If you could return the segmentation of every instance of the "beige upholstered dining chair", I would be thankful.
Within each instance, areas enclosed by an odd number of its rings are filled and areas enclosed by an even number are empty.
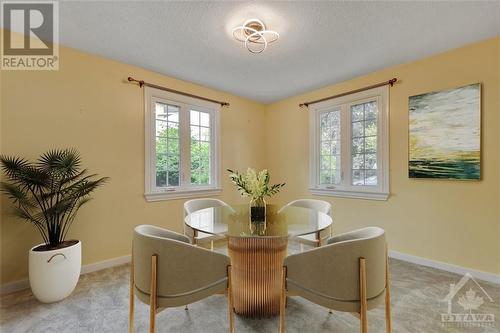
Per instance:
[[[220,206],[231,207],[223,201],[218,199],[208,198],[201,198],[199,199],[195,199],[189,200],[184,203],[184,217],[198,210],[214,207],[222,207]],[[184,234],[190,238],[192,244],[199,245],[203,243],[210,242],[210,247],[213,251],[213,242],[219,239],[223,239],[223,237],[201,232],[196,231],[188,226],[184,222]]]
[[[313,209],[329,215],[331,214],[331,203],[322,200],[310,199],[299,199],[290,202],[281,208],[278,212],[279,213],[289,206],[301,207],[306,208]],[[329,228],[319,232],[319,235],[315,234],[311,234],[300,236],[293,238],[298,241],[303,252],[303,246],[304,244],[311,245],[316,247],[321,246],[322,243],[332,236],[332,232],[333,226],[330,226]]]
[[[391,332],[391,319],[389,279],[387,249],[384,230],[377,227],[369,227],[336,236],[328,240],[328,245],[290,256],[285,259],[282,275],[282,285],[280,309],[280,333],[285,332],[285,305],[287,293],[300,296],[312,302],[334,310],[353,313],[360,318],[361,333],[366,333],[368,329],[367,311],[374,308],[385,300],[386,332]]]
[[[181,306],[198,301],[214,294],[227,292],[228,296],[229,328],[231,333],[234,331],[234,318],[232,300],[230,260],[228,256],[191,245],[189,240],[186,236],[164,229],[149,225],[141,225],[134,228],[130,285],[129,333],[134,333],[134,294],[143,302],[150,305],[150,333],[155,332],[155,319],[158,312],[167,308]]]

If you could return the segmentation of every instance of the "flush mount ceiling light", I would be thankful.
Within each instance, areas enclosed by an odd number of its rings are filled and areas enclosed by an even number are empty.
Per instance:
[[[252,53],[262,53],[266,49],[268,45],[278,40],[279,36],[277,32],[271,30],[267,30],[264,24],[261,20],[257,19],[250,19],[246,21],[245,20],[244,24],[233,29],[232,33],[234,38],[239,41],[244,43],[246,48]]]

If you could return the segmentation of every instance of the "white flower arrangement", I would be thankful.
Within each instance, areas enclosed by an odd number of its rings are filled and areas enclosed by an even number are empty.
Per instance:
[[[273,195],[279,192],[282,187],[286,185],[283,183],[275,184],[270,186],[269,184],[270,176],[267,168],[259,172],[252,168],[248,168],[245,174],[241,174],[236,171],[228,169],[230,173],[229,177],[236,186],[239,192],[243,196],[247,196],[253,199],[262,198],[265,196],[271,197]]]

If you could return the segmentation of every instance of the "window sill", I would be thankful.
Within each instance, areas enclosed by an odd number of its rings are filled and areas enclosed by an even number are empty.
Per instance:
[[[329,189],[321,189],[313,188],[309,190],[313,195],[328,196],[340,197],[347,198],[354,198],[370,200],[387,201],[390,193],[380,192],[355,191],[346,190],[342,190],[336,189],[337,190]]]
[[[170,200],[201,197],[212,196],[220,195],[223,192],[221,188],[208,188],[206,189],[187,190],[181,191],[171,191],[161,192],[145,193],[145,198],[147,202],[152,202]]]

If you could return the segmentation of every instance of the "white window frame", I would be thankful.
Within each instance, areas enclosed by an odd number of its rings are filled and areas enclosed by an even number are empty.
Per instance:
[[[309,186],[310,192],[314,195],[381,200],[387,200],[390,194],[389,188],[389,86],[383,86],[314,104],[309,106],[310,140],[310,175]],[[351,185],[352,169],[351,118],[350,105],[377,100],[378,111],[377,126],[377,185]],[[341,156],[341,181],[339,185],[320,185],[320,163],[319,159],[320,153],[320,113],[339,108],[341,112],[340,134]]]
[[[221,194],[220,177],[220,167],[221,163],[220,154],[220,105],[192,97],[181,95],[150,87],[145,87],[144,93],[145,111],[145,197],[147,201],[157,201],[184,198],[212,196]],[[179,186],[161,187],[156,187],[156,144],[155,109],[156,102],[179,106],[179,141],[180,163]],[[196,111],[210,113],[210,129],[211,133],[210,150],[210,176],[211,184],[205,185],[191,185],[190,181],[191,177],[190,172],[191,165],[190,160],[190,146],[191,141],[190,126],[190,112],[192,108]]]

